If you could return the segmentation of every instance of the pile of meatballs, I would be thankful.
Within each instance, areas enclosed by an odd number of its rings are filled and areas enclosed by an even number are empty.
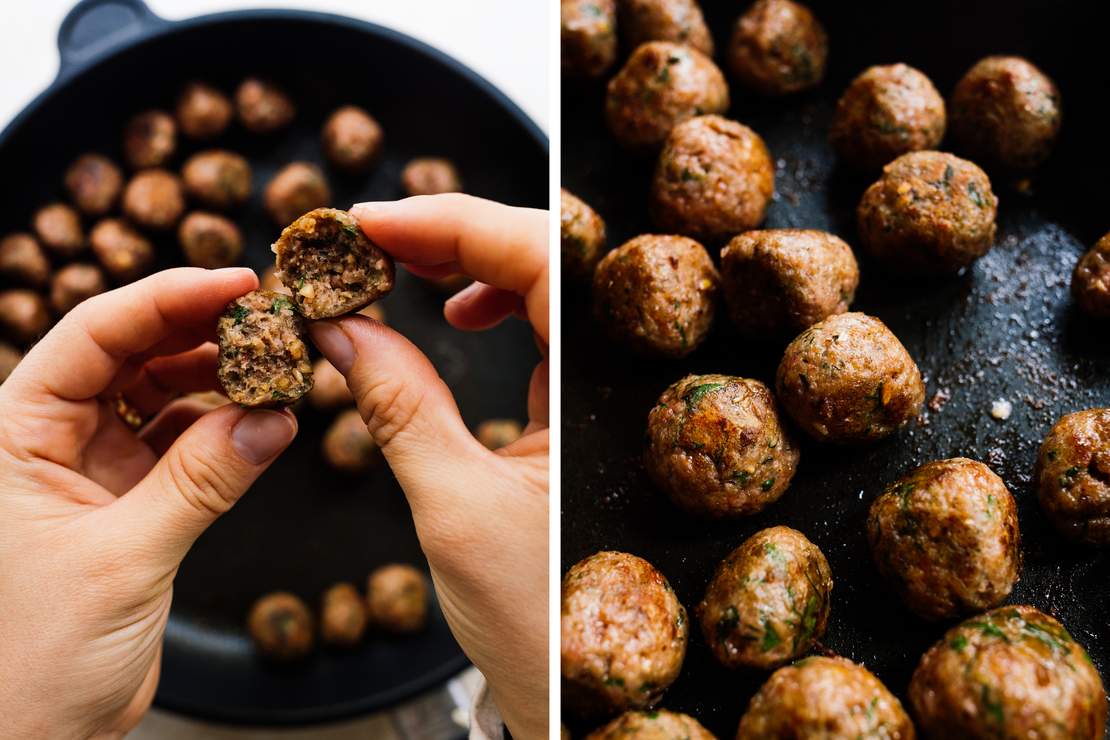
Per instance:
[[[562,268],[565,278],[592,288],[595,320],[618,343],[644,357],[675,359],[690,355],[708,335],[720,299],[739,337],[781,341],[786,346],[771,387],[759,380],[723,374],[688,375],[673,382],[648,412],[644,466],[652,481],[690,516],[714,519],[751,515],[786,494],[800,459],[797,433],[826,445],[863,445],[889,437],[921,414],[926,389],[915,360],[882,320],[850,310],[860,278],[854,249],[839,236],[814,229],[759,229],[774,191],[774,160],[761,136],[729,117],[730,90],[700,9],[694,0],[561,0],[563,75],[585,78],[609,77],[603,115],[617,145],[656,162],[645,210],[658,229],[609,250],[603,216],[564,188],[561,203]],[[1020,534],[1014,498],[1002,480],[981,461],[953,458],[926,463],[891,483],[871,505],[865,532],[876,568],[909,610],[931,621],[962,619],[921,658],[908,690],[908,709],[866,668],[841,657],[807,656],[827,629],[834,576],[822,551],[799,531],[778,525],[753,534],[721,562],[690,617],[659,569],[632,553],[601,551],[572,566],[561,583],[561,661],[564,713],[597,728],[588,738],[713,737],[694,717],[654,708],[681,671],[693,620],[717,661],[729,668],[771,672],[738,724],[737,740],[752,738],[1103,738],[1108,703],[1101,678],[1083,648],[1056,619],[1029,606],[1003,606],[1021,572]],[[946,101],[923,72],[903,64],[869,67],[853,80],[838,101],[827,139],[843,164],[875,178],[856,208],[859,246],[888,272],[942,278],[965,269],[993,247],[998,201],[987,173],[1018,183],[1049,158],[1061,124],[1060,98],[1054,82],[1025,58],[993,56],[971,66]],[[1088,545],[1110,545],[1110,409],[1086,409],[1062,417],[1042,443],[1035,480],[1042,511],[1063,536]],[[784,96],[818,86],[823,79],[829,38],[810,9],[791,0],[756,0],[735,20],[729,44],[719,55],[734,83],[757,95]],[[1076,265],[1071,286],[1077,305],[1094,317],[1110,317],[1110,239],[1108,234]],[[964,158],[937,150],[946,134]]]

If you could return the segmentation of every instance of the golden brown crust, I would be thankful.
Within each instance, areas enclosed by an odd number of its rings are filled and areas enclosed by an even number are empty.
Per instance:
[[[135,115],[128,122],[124,130],[123,145],[126,161],[133,170],[161,167],[165,166],[174,155],[177,147],[176,126],[173,117],[164,111],[150,110]]]
[[[233,107],[230,98],[219,90],[203,82],[193,81],[186,84],[178,98],[175,112],[178,126],[185,136],[196,139],[207,139],[215,137],[223,133],[230,123],[233,115]]]
[[[236,111],[240,122],[248,131],[259,134],[268,134],[287,127],[292,121],[296,112],[294,104],[285,91],[271,82],[255,78],[248,78],[242,82],[236,91],[235,98]]]
[[[1110,318],[1110,234],[1106,234],[1085,254],[1079,260],[1073,273],[1071,285],[1072,294],[1081,309],[1092,316],[1100,318]]]
[[[746,86],[764,95],[781,95],[798,92],[818,85],[823,80],[828,52],[828,40],[824,28],[807,7],[791,0],[758,0],[737,19],[728,49],[728,61],[731,72]]]
[[[72,258],[82,252],[87,245],[79,214],[75,209],[65,203],[53,203],[42,207],[34,215],[32,221],[33,230],[41,246],[57,257],[64,259]]]
[[[700,8],[696,0],[621,0],[618,13],[620,34],[625,47],[632,50],[649,41],[666,41],[687,45],[710,57],[714,55],[714,43]]]
[[[138,226],[159,231],[172,229],[181,217],[185,209],[184,191],[180,179],[169,171],[160,169],[147,169],[133,176],[126,187],[123,196],[122,207],[125,215]]]
[[[332,645],[347,647],[357,644],[362,638],[366,630],[369,620],[366,603],[353,585],[349,583],[339,583],[330,587],[324,594],[321,601],[320,616],[320,631],[323,642]]]
[[[28,346],[42,335],[51,325],[51,316],[45,301],[37,292],[25,289],[13,289],[0,292],[0,333],[21,346]]]
[[[50,278],[51,268],[49,260],[36,239],[30,234],[20,232],[7,235],[0,242],[0,278],[31,287],[40,288],[46,285]]]
[[[179,225],[178,240],[189,265],[207,269],[217,269],[236,265],[243,253],[242,236],[237,225],[225,217],[215,214],[197,211],[187,215]]]
[[[73,202],[82,213],[91,216],[103,215],[115,207],[123,187],[123,173],[109,158],[93,153],[87,153],[77,158],[67,170],[64,177],[65,186]]]
[[[305,162],[293,162],[282,168],[267,185],[264,192],[264,204],[273,221],[280,226],[289,224],[303,215],[315,209],[327,207],[331,200],[331,191],[322,171],[313,164]]]
[[[154,264],[154,248],[151,242],[122,219],[106,218],[98,222],[90,232],[89,241],[94,253],[107,274],[114,280],[120,283],[131,282],[147,274]]]
[[[1110,409],[1096,408],[1068,414],[1056,423],[1041,445],[1035,476],[1039,500],[1043,511],[1061,534],[1075,541],[1096,545],[1110,545]]]
[[[401,564],[391,564],[379,568],[372,572],[368,578],[367,599],[372,624],[377,628],[396,634],[412,633],[422,630],[427,621],[429,604],[428,583],[423,572],[412,566]]]
[[[384,145],[384,134],[379,123],[362,108],[352,105],[339,107],[327,120],[322,131],[322,144],[325,155],[333,166],[349,172],[359,172],[366,171],[377,161]]]
[[[604,726],[587,735],[585,740],[715,740],[714,736],[692,717],[685,714],[663,710],[652,710],[646,711],[632,710],[624,713]]]
[[[306,604],[295,595],[284,592],[276,592],[262,597],[253,605],[248,616],[248,629],[257,649],[264,657],[281,661],[298,660],[310,653],[314,645],[314,620]]]
[[[107,290],[107,284],[102,271],[95,265],[84,263],[72,263],[57,271],[52,277],[50,292],[50,304],[56,316],[62,316],[84,301]]]
[[[250,197],[252,186],[252,174],[250,166],[246,159],[237,153],[225,150],[213,149],[196,153],[186,161],[182,169],[182,178],[184,187],[188,195],[207,207],[219,210],[226,210],[243,205]]]
[[[606,230],[604,221],[589,205],[565,189],[561,189],[561,253],[563,273],[569,280],[590,281],[598,263],[605,253],[606,239]]]
[[[401,174],[402,187],[408,196],[429,195],[453,192],[462,192],[462,182],[456,167],[449,159],[435,157],[423,157],[414,159],[407,163]]]
[[[565,76],[599,77],[613,65],[617,56],[617,36],[616,32],[617,16],[615,0],[561,0],[561,19],[560,26],[561,48],[561,68]]]
[[[358,410],[352,408],[339,414],[328,428],[322,442],[322,451],[325,459],[331,467],[341,472],[353,475],[363,473],[372,467],[380,457],[380,452]]]

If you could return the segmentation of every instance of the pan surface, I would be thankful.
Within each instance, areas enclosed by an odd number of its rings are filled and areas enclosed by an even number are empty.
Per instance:
[[[249,73],[271,77],[288,89],[299,108],[291,130],[269,138],[250,137],[237,129],[213,144],[245,153],[255,171],[253,200],[237,217],[248,249],[243,262],[260,271],[273,260],[269,247],[279,232],[262,210],[260,192],[279,167],[298,158],[324,166],[318,138],[323,118],[342,103],[362,105],[380,121],[385,132],[385,156],[367,177],[342,177],[325,167],[336,206],[401,197],[398,175],[410,157],[444,155],[458,164],[467,192],[517,205],[547,207],[547,141],[541,132],[508,100],[478,76],[438,52],[388,29],[336,16],[290,11],[247,11],[168,23],[152,16],[137,0],[88,0],[78,6],[59,34],[64,61],[58,81],[0,134],[0,172],[5,173],[0,222],[6,230],[24,229],[37,205],[64,197],[60,179],[67,164],[81,152],[96,149],[120,161],[120,132],[127,117],[148,107],[169,108],[184,81],[205,79],[229,91]],[[402,640],[372,636],[359,649],[344,653],[318,652],[304,664],[282,668],[263,664],[254,655],[242,624],[254,598],[274,589],[291,590],[314,604],[328,585],[346,579],[362,587],[371,568],[391,561],[424,564],[405,497],[384,463],[365,477],[343,478],[323,464],[319,441],[332,416],[301,406],[299,438],[237,506],[202,537],[184,563],[177,578],[156,704],[214,720],[260,724],[317,722],[384,708],[445,681],[467,664],[437,609],[426,632]],[[453,331],[442,318],[443,294],[400,269],[397,289],[384,303],[388,323],[424,349],[456,395],[463,417],[471,427],[490,417],[526,418],[527,383],[538,356],[528,326],[515,320],[480,335]],[[172,235],[158,243],[162,268],[183,262]],[[188,144],[174,164],[200,147]]]
[[[776,195],[765,226],[826,229],[855,244],[854,207],[870,180],[840,169],[825,138],[836,99],[854,76],[871,64],[907,63],[926,72],[946,98],[957,80],[978,58],[995,53],[1024,54],[1056,80],[1062,91],[1065,123],[1054,156],[1023,195],[993,178],[1000,203],[998,239],[992,252],[960,276],[932,283],[892,281],[865,260],[855,309],[877,315],[899,336],[926,376],[927,400],[939,392],[951,396],[946,404],[882,443],[856,448],[823,448],[803,438],[800,469],[786,495],[758,515],[729,522],[704,522],[685,516],[651,485],[641,465],[647,414],[664,388],[688,373],[724,372],[772,382],[784,345],[757,345],[734,336],[722,311],[707,342],[684,361],[648,361],[632,356],[604,338],[590,315],[588,290],[563,287],[563,569],[602,548],[628,551],[648,559],[665,574],[688,609],[698,603],[718,561],[757,530],[782,523],[803,531],[829,558],[835,585],[825,648],[867,665],[903,700],[918,658],[951,624],[928,624],[909,613],[875,573],[863,534],[867,508],[884,486],[909,469],[932,459],[965,456],[986,462],[1003,478],[1018,501],[1025,569],[1008,603],[1030,603],[1056,616],[1088,650],[1106,681],[1110,676],[1110,636],[1105,615],[1110,604],[1110,553],[1070,545],[1055,534],[1041,515],[1030,480],[1039,444],[1057,418],[1073,410],[1110,405],[1110,330],[1081,317],[1068,296],[1074,262],[1110,225],[1104,176],[1108,155],[1099,113],[1108,80],[1097,35],[1107,22],[1105,4],[1045,2],[837,3],[810,3],[830,34],[830,66],[824,83],[812,92],[780,99],[757,98],[733,83],[731,116],[762,134],[777,162]],[[604,84],[563,83],[563,184],[593,206],[608,223],[610,247],[652,229],[646,205],[653,161],[622,154],[604,128]],[[719,737],[734,737],[740,716],[767,674],[731,672],[716,664],[695,625],[682,674],[659,705],[694,715]],[[702,3],[720,51],[744,3],[707,0]],[[993,400],[1011,401],[1014,414],[1002,423],[988,415]]]

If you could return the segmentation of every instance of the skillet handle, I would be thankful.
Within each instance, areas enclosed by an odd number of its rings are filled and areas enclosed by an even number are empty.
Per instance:
[[[126,42],[148,34],[154,29],[165,25],[167,21],[153,13],[142,0],[80,0],[69,12],[61,23],[57,38],[60,60],[58,76],[59,80],[70,76],[89,62]]]

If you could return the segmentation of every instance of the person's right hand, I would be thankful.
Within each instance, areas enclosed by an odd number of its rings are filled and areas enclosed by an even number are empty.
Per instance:
[[[543,211],[508,207],[461,194],[409,198],[404,201],[356,205],[352,210],[367,235],[411,271],[430,278],[461,272],[479,281],[446,302],[445,316],[452,325],[463,330],[484,330],[515,313],[529,318],[545,357],[533,373],[528,401],[529,421],[524,438],[494,453],[481,446],[464,424],[450,390],[418,347],[384,325],[359,315],[314,323],[310,329],[317,346],[347,379],[364,419],[407,495],[444,615],[465,653],[483,673],[507,727],[516,739],[548,737],[548,359],[548,214]]]

